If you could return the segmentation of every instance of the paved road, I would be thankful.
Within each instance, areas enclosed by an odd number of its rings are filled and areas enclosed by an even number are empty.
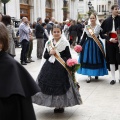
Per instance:
[[[82,105],[78,106],[65,108],[65,112],[62,114],[54,114],[53,109],[54,111],[54,108],[50,108],[36,105],[37,104],[33,104],[34,106],[35,112],[37,119],[38,120],[120,120],[120,85],[118,82],[114,85],[113,86],[109,84],[110,80],[110,76],[99,77],[99,80],[94,80],[94,77],[92,77],[92,82],[90,83],[86,83],[86,80],[87,76],[84,76],[76,74],[77,79],[81,87],[80,89],[80,93],[82,97],[83,103]],[[26,66],[24,66],[29,72],[33,77],[35,80],[39,72],[39,68],[41,60],[37,59],[36,54],[36,40],[34,40],[34,46],[32,55],[32,59],[36,60],[34,61],[36,62],[31,63]],[[21,48],[16,48],[16,55],[15,59],[19,61]],[[78,58],[77,54],[72,50],[71,49],[73,58]],[[116,77],[118,80],[118,71],[116,71]]]

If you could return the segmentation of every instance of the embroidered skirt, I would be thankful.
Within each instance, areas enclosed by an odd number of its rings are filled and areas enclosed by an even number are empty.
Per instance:
[[[95,43],[93,39],[88,37],[83,46],[83,50],[80,54],[78,62],[82,64],[81,65],[80,69],[77,72],[77,73],[85,75],[94,76],[100,76],[107,75],[108,73],[106,65],[106,62],[102,54],[102,53],[96,43]],[[102,42],[101,43],[102,45]]]

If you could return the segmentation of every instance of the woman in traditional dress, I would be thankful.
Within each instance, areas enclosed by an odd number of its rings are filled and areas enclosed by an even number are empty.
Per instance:
[[[6,52],[6,51],[8,48],[8,44],[9,38],[7,29],[1,21],[0,24],[0,120],[36,120],[36,119],[32,103],[31,96],[32,96],[36,93],[39,92],[39,88],[31,76],[26,70],[24,67],[23,67]]]
[[[34,96],[33,97],[33,102],[37,104],[49,107],[55,107],[54,112],[57,113],[63,113],[64,111],[64,107],[67,107],[81,104],[82,102],[79,92],[78,88],[73,82],[66,69],[62,64],[55,56],[56,56],[57,54],[58,58],[62,58],[65,61],[67,61],[67,59],[71,58],[70,50],[68,41],[65,39],[61,37],[61,35],[62,31],[60,26],[58,25],[54,25],[52,29],[52,31],[53,39],[47,41],[44,49],[43,58],[42,60],[45,59],[45,61],[42,66],[39,74],[37,80],[37,82],[41,90],[42,91],[38,93]]]
[[[98,79],[98,76],[103,76],[108,74],[108,72],[106,66],[105,55],[103,45],[101,41],[99,40],[99,36],[100,34],[101,38],[105,38],[105,35],[102,35],[102,30],[100,26],[97,21],[97,16],[95,14],[91,14],[90,17],[88,24],[89,25],[86,25],[83,33],[80,45],[82,45],[83,49],[81,53],[80,52],[79,62],[81,63],[81,67],[80,68],[77,72],[80,74],[84,75],[88,75],[87,82],[88,84],[91,80],[91,76],[95,76],[95,79]],[[97,40],[95,40],[92,36],[92,35],[96,37]]]

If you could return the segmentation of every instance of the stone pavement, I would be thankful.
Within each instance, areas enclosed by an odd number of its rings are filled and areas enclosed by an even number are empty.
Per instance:
[[[83,103],[82,105],[79,105],[72,107],[65,108],[65,112],[64,113],[54,114],[53,110],[55,109],[42,106],[39,106],[33,103],[35,112],[37,119],[38,120],[120,120],[120,85],[117,80],[117,83],[115,85],[111,85],[109,84],[110,80],[110,76],[109,75],[101,77],[99,77],[99,80],[94,80],[94,77],[92,77],[92,82],[90,83],[86,83],[86,80],[87,76],[80,75],[76,74],[77,79],[81,87],[80,89],[80,93],[82,97]],[[39,72],[39,69],[41,60],[36,58],[36,40],[34,40],[34,46],[32,55],[32,59],[36,61],[32,63],[27,64],[29,65],[24,66],[29,72],[33,77],[35,80]],[[15,59],[19,61],[21,48],[16,48],[16,55]],[[78,58],[78,56],[72,49],[72,55],[74,58]],[[116,80],[117,78],[118,80],[118,71],[116,71]]]

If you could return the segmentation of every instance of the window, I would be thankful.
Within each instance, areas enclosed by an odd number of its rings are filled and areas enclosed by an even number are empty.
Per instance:
[[[104,6],[103,4],[102,7],[102,11],[105,11]]]
[[[99,7],[99,13],[101,9],[100,8],[100,4]]]

